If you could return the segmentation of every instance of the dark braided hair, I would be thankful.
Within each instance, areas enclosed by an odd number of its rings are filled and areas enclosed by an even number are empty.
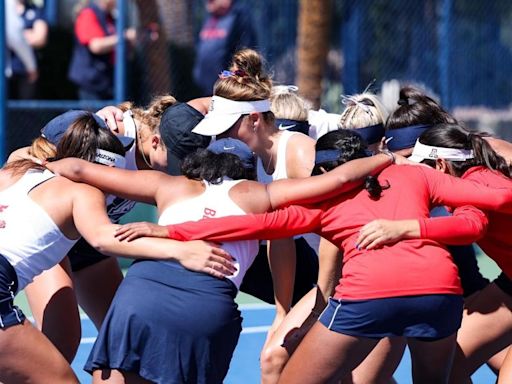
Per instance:
[[[247,179],[252,180],[256,180],[255,164],[253,168],[245,168],[239,157],[231,153],[214,153],[206,149],[199,149],[194,153],[187,155],[182,164],[181,171],[183,175],[190,179],[197,180],[205,180],[212,184],[218,184],[222,183],[223,177],[228,177],[234,180]]]
[[[322,173],[322,169],[329,171],[348,161],[361,158],[368,157],[367,145],[360,135],[351,130],[336,130],[328,133],[320,137],[317,141],[315,147],[315,151],[328,150],[340,150],[337,160],[318,163],[313,167],[312,175],[318,175]],[[376,199],[380,198],[382,191],[390,187],[389,183],[382,187],[375,176],[367,176],[365,180],[364,186],[372,199]]]

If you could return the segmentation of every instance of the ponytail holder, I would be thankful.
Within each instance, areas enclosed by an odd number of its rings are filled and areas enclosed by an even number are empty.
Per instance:
[[[297,93],[299,88],[295,85],[275,85],[272,90],[274,94],[274,95],[290,93]]]
[[[235,76],[242,77],[248,76],[247,75],[247,73],[243,70],[237,69],[239,70],[232,71],[228,70],[224,70],[219,74],[219,78],[222,79],[223,79]]]
[[[371,106],[364,103],[359,100],[354,96],[350,95],[341,95],[342,103],[343,104],[347,106],[357,106],[361,108],[365,113],[372,115],[371,108]]]

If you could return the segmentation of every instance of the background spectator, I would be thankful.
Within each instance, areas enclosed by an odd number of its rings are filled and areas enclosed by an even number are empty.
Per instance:
[[[44,16],[42,9],[33,4],[32,0],[18,0],[16,3],[16,10],[22,21],[23,25],[23,35],[27,43],[34,49],[40,49],[46,45],[48,34],[48,25]],[[12,49],[10,50],[11,60],[12,75],[9,82],[9,96],[13,99],[34,99],[37,95],[37,77],[30,74],[27,70],[24,63],[15,53]]]
[[[199,35],[196,60],[193,73],[194,80],[199,88],[202,96],[207,96],[212,94],[214,84],[218,77],[218,74],[229,66],[233,54],[241,48],[255,48],[257,45],[257,39],[256,34],[251,17],[251,11],[245,6],[235,0],[206,0],[206,8],[209,14],[204,23]]]
[[[69,77],[71,81],[78,85],[79,98],[83,100],[105,100],[113,98],[113,70],[115,61],[114,52],[118,39],[115,28],[115,21],[112,13],[116,6],[116,0],[95,0],[88,1],[86,6],[79,11],[75,24],[75,34],[76,40],[69,72]],[[136,36],[136,31],[130,28],[125,31],[126,40],[133,42]]]
[[[34,53],[23,34],[23,22],[16,11],[16,0],[6,0],[6,11],[5,15],[6,29],[6,45],[20,60],[23,64],[27,72],[27,77],[32,83],[38,78],[37,66]],[[11,77],[13,72],[10,61],[10,54],[7,57],[6,69],[5,73],[7,77]]]

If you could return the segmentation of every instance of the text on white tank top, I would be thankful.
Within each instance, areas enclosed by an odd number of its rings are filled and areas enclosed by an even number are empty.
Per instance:
[[[14,184],[4,190],[0,191],[0,220],[5,221],[5,227],[0,230],[0,252],[10,263],[15,269],[18,279],[18,291],[22,290],[36,276],[60,262],[77,241],[66,237],[44,209],[30,198],[28,194],[34,188],[55,176],[51,171],[29,170]]]
[[[192,198],[176,203],[166,208],[159,217],[158,224],[165,225],[181,223],[188,221],[196,221],[205,218],[210,218],[246,214],[229,196],[229,192],[231,188],[243,180],[231,180],[225,177],[221,184],[212,184],[205,182],[206,190],[201,194]],[[245,240],[243,241],[224,242],[221,247],[228,252],[235,260],[235,265],[238,271],[232,276],[227,277],[239,288],[247,270],[253,262],[258,252],[258,240]]]

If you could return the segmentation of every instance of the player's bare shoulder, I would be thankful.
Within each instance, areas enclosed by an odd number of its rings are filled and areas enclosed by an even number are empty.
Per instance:
[[[235,185],[230,192],[230,196],[246,213],[260,213],[268,211],[270,207],[270,200],[268,196],[267,190],[264,184],[254,181],[246,180]]]

